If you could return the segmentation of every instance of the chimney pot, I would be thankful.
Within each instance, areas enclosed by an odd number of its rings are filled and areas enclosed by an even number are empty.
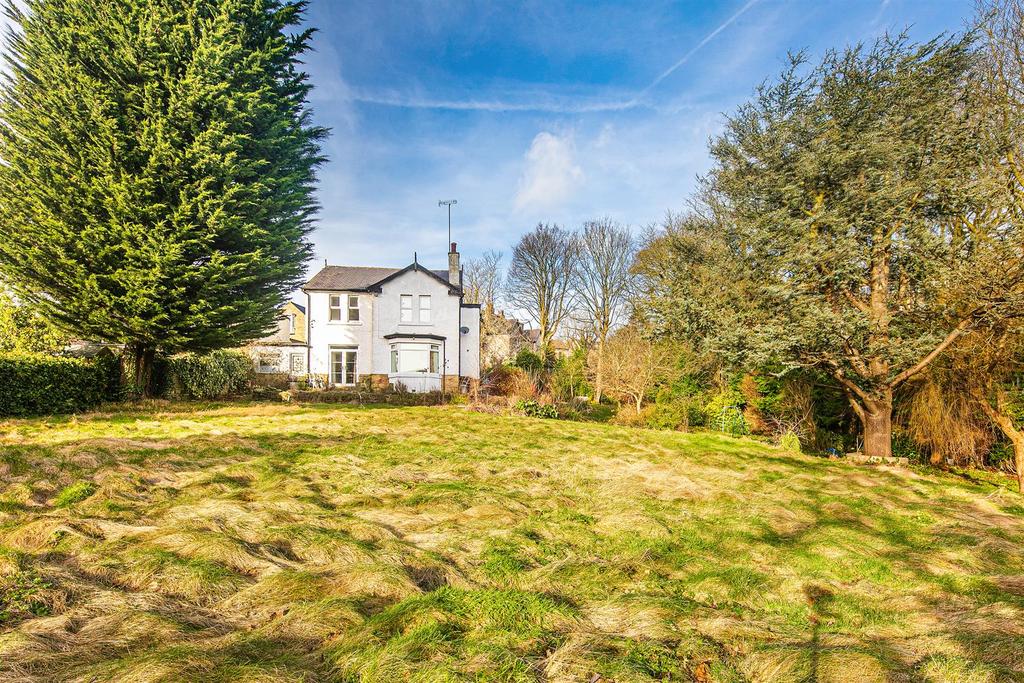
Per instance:
[[[450,247],[450,253],[457,253],[457,243],[455,242],[451,242]]]

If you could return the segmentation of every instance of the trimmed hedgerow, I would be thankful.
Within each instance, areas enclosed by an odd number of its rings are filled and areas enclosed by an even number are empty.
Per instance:
[[[105,366],[81,359],[22,354],[0,354],[0,416],[23,416],[81,412],[97,407],[106,394],[110,380]]]
[[[232,351],[215,351],[206,355],[184,354],[167,359],[166,372],[169,397],[177,398],[202,399],[215,399],[243,393],[249,389],[254,371],[252,359],[244,353]]]

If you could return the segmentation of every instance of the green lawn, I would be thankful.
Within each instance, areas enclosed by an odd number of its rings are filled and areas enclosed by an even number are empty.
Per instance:
[[[0,679],[110,681],[649,681],[1024,681],[1024,503],[1007,481],[850,465],[785,452],[748,440],[478,414],[459,407],[383,409],[271,405],[184,406],[72,418],[0,422]]]

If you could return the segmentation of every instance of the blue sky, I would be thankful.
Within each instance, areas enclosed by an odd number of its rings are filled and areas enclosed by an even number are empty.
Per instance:
[[[458,199],[453,215],[453,237],[468,258],[492,248],[508,253],[519,236],[540,221],[576,226],[586,219],[607,216],[638,229],[684,207],[698,175],[708,169],[707,140],[721,128],[724,115],[750,96],[755,85],[782,69],[787,51],[806,49],[813,55],[905,27],[918,40],[961,29],[972,14],[972,0],[701,0],[566,3],[555,0],[492,3],[445,0],[312,0],[307,20],[319,30],[306,63],[313,82],[312,104],[317,122],[334,130],[324,149],[330,160],[321,172],[319,198],[323,208],[314,237],[317,252],[311,270],[322,263],[401,266],[409,263],[415,250],[423,263],[444,266],[448,227],[438,199]]]
[[[404,266],[416,250],[422,262],[443,266],[447,235],[446,214],[436,201],[454,198],[453,237],[466,257],[494,248],[508,254],[516,238],[542,220],[573,226],[589,218],[607,216],[638,229],[684,207],[698,175],[708,169],[707,140],[721,128],[723,116],[749,97],[756,84],[781,70],[788,50],[808,49],[812,54],[906,28],[916,40],[961,29],[972,13],[972,0],[740,0],[660,2],[356,2],[313,0],[308,18],[319,30],[307,66],[316,87],[311,100],[318,121],[334,129],[325,151],[331,159],[320,175],[322,212],[315,238],[318,263]]]

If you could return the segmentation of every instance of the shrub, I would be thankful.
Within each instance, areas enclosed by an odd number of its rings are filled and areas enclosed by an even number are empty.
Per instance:
[[[522,371],[515,367],[503,365],[497,365],[487,370],[484,374],[481,380],[481,388],[484,393],[494,396],[511,396],[517,377]]]
[[[582,348],[573,352],[570,356],[557,360],[550,372],[549,385],[550,391],[562,401],[569,401],[582,396],[589,396],[593,394],[593,390],[587,379],[587,355]]]
[[[646,421],[646,426],[653,429],[670,430],[687,429],[689,425],[689,407],[685,402],[679,401],[656,403],[650,406],[649,416]]]
[[[778,444],[781,449],[788,452],[799,453],[801,452],[801,444],[799,436],[795,431],[787,431],[778,438]]]
[[[554,419],[559,417],[558,410],[554,405],[544,404],[534,400],[520,400],[515,404],[514,409],[530,417]]]
[[[221,398],[245,392],[249,388],[254,371],[252,360],[244,353],[232,351],[215,351],[207,355],[185,354],[172,357],[167,361],[168,394],[173,398],[207,399]]]
[[[536,372],[542,370],[545,364],[544,359],[542,356],[528,349],[522,349],[512,362],[512,365],[523,370]]]
[[[656,409],[655,405],[649,403],[643,407],[639,413],[632,407],[628,407],[618,410],[611,420],[612,423],[622,426],[635,427],[648,427]]]
[[[80,359],[21,354],[0,354],[0,416],[22,416],[81,412],[97,407],[107,392],[109,379],[103,365]]]

